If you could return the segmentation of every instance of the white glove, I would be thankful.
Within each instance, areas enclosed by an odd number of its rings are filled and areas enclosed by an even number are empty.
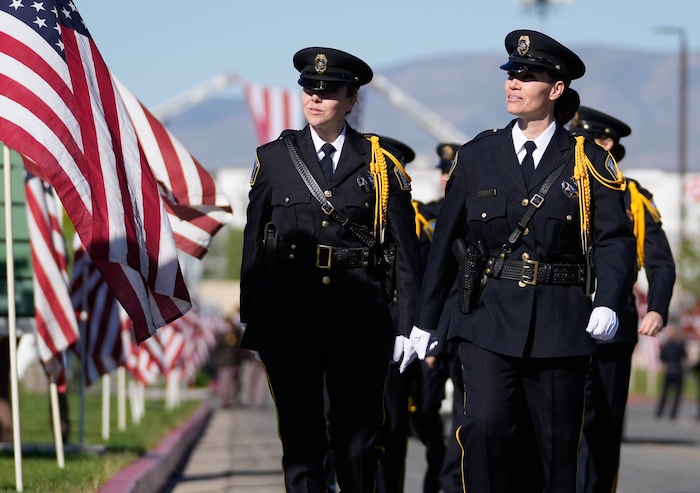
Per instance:
[[[393,361],[396,363],[400,363],[399,369],[402,374],[410,363],[415,359],[417,355],[410,339],[404,336],[396,336],[393,354]]]
[[[607,341],[613,338],[617,331],[619,324],[617,314],[609,308],[602,306],[595,307],[591,313],[586,331],[594,338],[603,341]]]
[[[427,331],[414,326],[411,331],[409,338],[420,360],[424,360],[428,351],[434,349],[439,344],[433,332]]]

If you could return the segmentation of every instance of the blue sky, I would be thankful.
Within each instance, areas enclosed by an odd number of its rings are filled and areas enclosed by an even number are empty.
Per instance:
[[[297,76],[290,59],[297,50],[309,46],[328,46],[345,50],[363,58],[378,72],[383,68],[409,61],[460,53],[504,53],[503,40],[508,31],[523,28],[543,31],[575,50],[577,46],[616,46],[653,52],[674,53],[679,51],[679,35],[658,34],[656,26],[673,26],[685,29],[690,51],[700,49],[700,0],[560,0],[542,16],[519,0],[370,0],[311,2],[300,0],[229,0],[214,2],[199,0],[74,0],[109,67],[146,106],[157,105],[211,78],[224,73],[234,73],[245,80],[273,86],[293,87]]]

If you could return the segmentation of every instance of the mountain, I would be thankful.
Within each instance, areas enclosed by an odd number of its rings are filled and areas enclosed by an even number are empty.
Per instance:
[[[586,75],[571,85],[581,96],[582,104],[604,111],[628,123],[632,129],[632,135],[622,139],[628,153],[621,167],[678,170],[679,72],[679,59],[678,55],[599,47],[572,47],[586,63]],[[486,129],[505,126],[512,117],[505,110],[503,91],[506,75],[499,67],[506,59],[503,54],[455,54],[415,61],[390,67],[376,67],[375,72],[380,73],[412,98],[443,118],[470,138]],[[170,129],[199,161],[211,171],[233,167],[251,167],[257,145],[245,100],[220,97],[208,100],[174,118],[168,125]],[[430,167],[438,160],[435,151],[438,140],[407,115],[388,102],[385,96],[370,85],[361,89],[360,104],[350,116],[360,122],[356,129],[393,137],[408,143],[416,152],[415,167]],[[690,53],[688,59],[688,122],[697,121],[698,113],[694,106],[700,98],[700,54]],[[687,164],[691,172],[700,169],[695,157],[700,155],[700,126],[690,123],[687,134]]]

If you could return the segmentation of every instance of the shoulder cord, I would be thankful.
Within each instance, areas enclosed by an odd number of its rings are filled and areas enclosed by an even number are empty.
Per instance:
[[[413,200],[412,203],[415,212],[416,226],[416,234],[420,239],[422,232],[431,233],[435,230],[429,220],[419,211],[418,202],[419,201]]]
[[[653,203],[639,191],[636,185],[633,181],[627,181],[627,185],[630,195],[630,211],[633,223],[633,229],[636,239],[637,245],[637,268],[641,269],[644,265],[645,218],[645,210],[648,210],[654,221],[658,223],[661,219],[660,213]]]
[[[591,197],[589,173],[601,184],[606,187],[614,190],[625,191],[625,181],[614,159],[610,155],[608,158],[614,163],[615,179],[611,180],[606,178],[598,172],[585,154],[584,145],[586,138],[583,136],[576,136],[575,155],[574,178],[578,184],[579,192],[578,196],[580,216],[580,225],[582,248],[584,253],[588,252],[590,245],[591,238],[590,223],[590,207]]]
[[[369,139],[372,146],[372,158],[369,171],[374,180],[375,190],[374,237],[379,238],[379,242],[383,242],[386,223],[389,193],[389,185],[387,167],[385,157],[385,152],[379,144],[379,137],[373,134]],[[395,165],[397,162],[394,158]]]

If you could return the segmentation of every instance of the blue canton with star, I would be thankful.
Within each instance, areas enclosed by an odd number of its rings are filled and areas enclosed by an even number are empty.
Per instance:
[[[21,0],[0,0],[0,10],[9,14],[22,21],[45,39],[49,45],[53,47],[59,55],[65,58],[61,32],[62,27],[67,27],[86,37],[91,37],[77,9],[72,1],[59,0],[47,1]]]

